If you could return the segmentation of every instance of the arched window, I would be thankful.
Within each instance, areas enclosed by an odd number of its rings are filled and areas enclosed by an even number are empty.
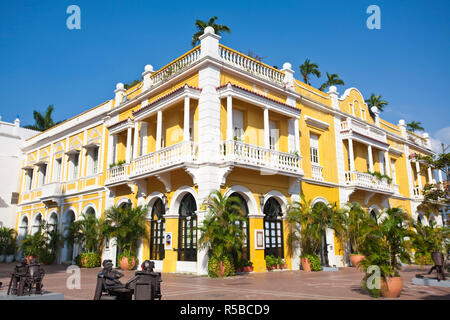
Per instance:
[[[180,202],[179,213],[178,243],[178,261],[197,261],[197,219],[196,212],[197,208],[195,200],[191,193],[187,193]]]
[[[71,210],[69,210],[66,214],[63,221],[63,233],[64,237],[67,237],[69,228],[73,223],[75,220],[75,213]],[[74,245],[73,244],[71,245],[69,240],[66,240],[64,244],[62,259],[62,261],[72,261],[73,257],[73,249]]]
[[[50,216],[49,220],[48,221],[48,225],[49,231],[57,230],[58,220],[57,215],[54,211]]]
[[[35,217],[34,222],[32,226],[32,234],[34,234],[38,232],[41,232],[42,226],[42,216],[39,212]]]
[[[243,231],[246,236],[242,250],[242,259],[249,260],[250,260],[250,245],[249,238],[250,240],[249,233],[249,226],[248,209],[247,202],[239,193],[235,192],[230,195],[230,197],[235,197],[239,199],[240,200],[241,208],[243,214],[246,218],[246,221],[241,222],[237,222],[241,224]],[[234,257],[235,259],[238,257]]]
[[[151,220],[150,243],[150,260],[163,260],[165,256],[164,243],[165,221],[164,216],[165,212],[165,208],[162,201],[159,197],[155,202],[152,208],[151,215]]]
[[[18,239],[21,240],[25,238],[28,232],[28,217],[26,216],[24,216],[21,222],[19,229]]]
[[[279,203],[275,198],[271,197],[267,201],[264,205],[264,224],[265,246],[265,256],[272,255],[276,257],[284,258],[283,231],[282,211],[281,207]]]
[[[86,210],[85,215],[88,216],[93,215],[95,218],[95,215],[96,213],[94,208],[90,207]]]

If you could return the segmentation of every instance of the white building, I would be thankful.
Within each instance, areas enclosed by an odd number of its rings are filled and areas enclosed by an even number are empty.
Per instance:
[[[19,193],[21,165],[23,158],[22,145],[25,140],[37,134],[39,132],[21,127],[20,126],[20,121],[18,118],[12,123],[2,121],[0,116],[0,226],[15,228],[17,212],[17,205]]]

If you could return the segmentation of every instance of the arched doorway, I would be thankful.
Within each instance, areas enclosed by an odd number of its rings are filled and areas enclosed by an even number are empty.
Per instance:
[[[272,255],[276,257],[284,258],[283,230],[282,210],[279,202],[273,197],[271,197],[265,202],[263,211],[264,215],[264,224],[265,246],[265,256]]]
[[[70,227],[75,220],[75,213],[71,210],[70,210],[66,212],[66,213],[63,220],[63,234],[64,238],[65,238],[63,251],[62,256],[62,261],[68,262],[73,260],[74,245],[70,239],[67,239],[69,232],[68,232]]]
[[[163,260],[165,256],[164,242],[165,222],[164,216],[165,212],[165,207],[162,200],[158,197],[152,207],[151,214],[151,220],[150,243],[150,260]]]
[[[179,210],[178,244],[178,261],[197,261],[197,217],[196,212],[197,208],[195,199],[192,194],[188,193],[182,198],[180,203]]]
[[[26,216],[24,216],[21,221],[19,228],[18,239],[19,241],[23,239],[27,236],[28,232],[28,223],[29,225],[28,217]]]
[[[43,224],[42,217],[41,213],[37,213],[33,221],[32,230],[31,229],[31,234],[34,234],[38,232],[41,232],[42,228],[42,222]]]
[[[51,213],[47,223],[48,227],[48,231],[50,231],[50,232],[58,229],[58,218],[56,213],[54,212],[52,213]]]
[[[242,228],[246,238],[243,245],[242,250],[242,259],[246,260],[250,260],[250,249],[249,223],[248,212],[249,212],[247,204],[247,202],[242,195],[237,192],[235,192],[230,195],[230,197],[235,197],[239,199],[242,212],[244,217],[246,217],[246,221],[242,221],[236,222],[240,224]],[[237,262],[237,255],[236,255],[232,258],[234,258],[235,262]]]

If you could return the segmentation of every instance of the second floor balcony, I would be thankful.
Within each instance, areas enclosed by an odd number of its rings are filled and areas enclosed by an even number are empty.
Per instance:
[[[232,162],[238,165],[255,169],[271,171],[278,171],[290,175],[303,175],[302,164],[302,157],[296,154],[282,152],[257,146],[238,141],[230,140],[222,142],[220,153],[222,160]]]
[[[363,189],[370,191],[375,191],[385,193],[394,193],[394,189],[389,182],[385,179],[380,179],[372,174],[355,171],[345,171],[345,180],[347,185]]]

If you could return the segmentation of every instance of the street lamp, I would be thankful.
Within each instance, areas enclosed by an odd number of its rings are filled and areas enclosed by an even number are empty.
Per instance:
[[[264,201],[264,195],[261,193],[259,196],[259,197],[261,212],[263,211]]]

